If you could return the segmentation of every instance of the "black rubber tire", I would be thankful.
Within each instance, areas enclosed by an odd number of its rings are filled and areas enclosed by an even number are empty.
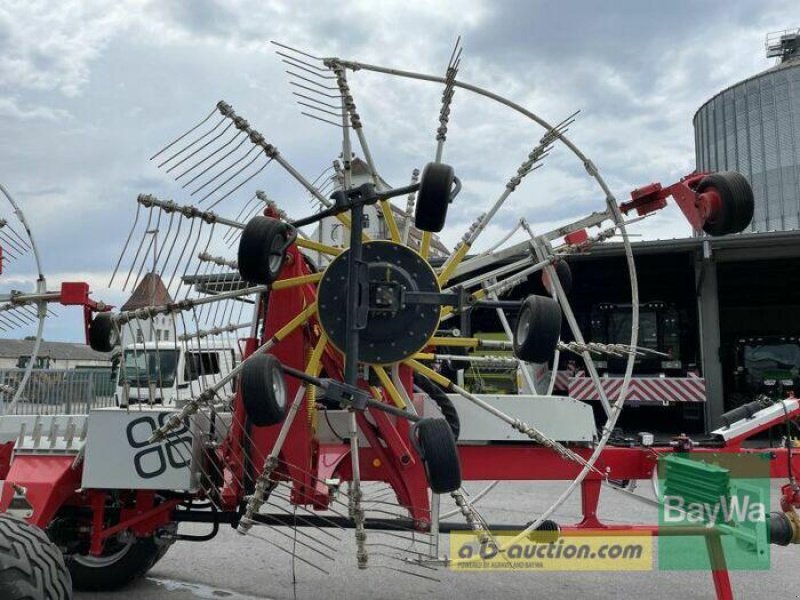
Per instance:
[[[115,346],[119,345],[119,333],[113,322],[113,315],[109,312],[101,312],[96,314],[89,324],[89,344],[92,349],[98,352],[111,352]]]
[[[454,439],[458,440],[460,432],[460,419],[456,409],[452,401],[443,389],[428,378],[420,374],[414,374],[414,384],[434,401],[448,424],[453,434]]]
[[[72,596],[72,581],[60,550],[53,544],[42,530],[24,521],[4,515],[0,517],[0,599],[5,600],[70,600]]]
[[[561,260],[554,264],[555,270],[562,288],[565,294],[569,294],[572,288],[573,282],[572,272],[569,264],[562,260]],[[549,278],[547,271],[542,271],[542,283],[548,293],[552,293]]]
[[[238,266],[239,272],[243,279],[252,283],[267,285],[276,280],[283,265],[289,233],[287,224],[279,220],[263,216],[256,216],[248,222],[243,231],[240,240],[238,250]]]
[[[559,339],[562,320],[560,305],[552,298],[541,296],[531,295],[522,302],[514,332],[513,346],[516,357],[527,362],[538,363],[546,362],[553,356]]]
[[[169,546],[158,545],[153,537],[138,539],[130,545],[129,549],[114,562],[103,566],[89,566],[73,556],[67,557],[66,564],[71,574],[74,589],[84,591],[110,591],[119,589],[144,576],[166,552]]]
[[[240,379],[242,399],[249,422],[258,427],[274,425],[283,421],[287,407],[287,390],[282,367],[280,363],[274,356],[267,354],[259,354],[250,359],[243,367]]]
[[[424,168],[420,180],[420,185],[416,201],[414,223],[419,230],[436,233],[440,232],[444,228],[448,207],[451,200],[451,193],[455,179],[454,167],[441,163],[428,163]]]
[[[461,487],[461,471],[460,462],[455,440],[450,426],[444,419],[434,418],[426,418],[417,422],[412,429],[413,440],[423,462],[429,485],[432,491],[439,494],[449,493]]]
[[[720,196],[721,204],[717,215],[703,225],[703,230],[710,235],[717,236],[741,232],[749,226],[753,218],[754,206],[754,199],[752,189],[747,180],[738,172],[726,171],[708,175],[701,180],[696,189],[697,193],[702,193],[711,188],[715,189]]]

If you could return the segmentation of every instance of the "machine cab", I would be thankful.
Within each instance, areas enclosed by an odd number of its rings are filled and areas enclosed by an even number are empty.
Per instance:
[[[148,404],[169,407],[181,407],[188,400],[199,395],[202,391],[228,374],[241,360],[238,349],[228,344],[216,344],[188,345],[165,342],[147,342],[127,345],[123,350],[119,359],[115,398],[117,405],[123,407],[134,404]],[[219,398],[223,400],[234,393],[233,382],[229,382],[219,392]]]

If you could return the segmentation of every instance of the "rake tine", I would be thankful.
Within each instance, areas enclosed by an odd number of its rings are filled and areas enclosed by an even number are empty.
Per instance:
[[[131,265],[131,269],[130,269],[123,285],[123,290],[127,289],[127,286],[134,269],[139,257],[140,253],[145,241],[145,237],[143,235],[140,242]],[[145,228],[145,232],[149,230],[152,222],[153,211],[153,207],[150,207],[148,214],[148,218],[147,223]]]
[[[254,194],[242,207],[237,215],[236,214],[235,220],[240,221],[245,223],[249,222],[250,218],[248,211],[255,201],[256,211],[258,208],[258,197]],[[228,242],[236,235],[237,231],[230,229],[223,235],[223,242]]]
[[[427,556],[424,552],[415,551],[412,547],[407,547],[405,548],[382,542],[369,542],[365,545],[369,547],[384,548],[400,552],[413,555],[422,556]]]
[[[332,125],[338,128],[342,128],[346,127],[340,123],[334,122],[306,112],[301,111],[301,115],[308,117],[327,124]]]
[[[167,252],[163,267],[159,273],[166,273],[168,270],[169,264],[173,254],[177,241],[180,237],[183,221],[183,220],[179,215],[177,222],[177,227],[170,246]],[[163,247],[166,247],[166,241]]]
[[[342,118],[345,114],[342,112],[334,112],[302,101],[298,101],[297,104],[301,106],[305,106],[311,110],[315,110],[324,114],[330,115],[334,117]]]
[[[18,253],[23,254],[28,251],[27,249],[21,248],[17,242],[13,239],[12,239],[10,235],[5,232],[4,228],[0,228],[0,239],[2,239],[12,248]],[[8,247],[6,247],[6,251],[8,251]]]
[[[320,60],[318,61],[324,60],[320,57],[315,56],[308,53],[279,42],[273,40],[269,40],[271,44],[301,55],[314,60]]]
[[[298,529],[295,527],[287,526],[278,519],[266,513],[259,513],[259,517],[264,518],[276,523],[277,527],[269,528],[274,532],[289,538],[296,542],[298,544],[326,559],[331,561],[335,561],[334,557],[327,554],[309,544],[292,538],[293,536],[281,530],[280,527],[285,526],[294,530]]]
[[[168,168],[165,172],[170,173],[179,166],[199,153],[225,135],[234,124],[231,120],[222,131],[189,154]],[[221,149],[225,147],[232,142],[239,133],[238,131],[232,139],[216,150],[208,156],[211,156]],[[209,157],[205,157],[202,162]]]
[[[28,305],[22,307],[23,311],[28,314],[32,321],[33,322],[37,321],[39,317],[38,310],[33,307],[34,306]],[[45,311],[45,317],[46,315],[48,311]]]
[[[135,290],[140,280],[141,276],[144,271],[150,251],[156,241],[156,237],[159,231],[162,212],[158,211],[157,221],[154,229],[146,231],[144,235],[150,235],[150,240],[145,251],[142,255],[142,260],[132,287]]]
[[[206,132],[196,139],[157,165],[158,168],[161,168],[165,165],[173,160],[184,152],[188,150],[195,145],[217,130],[217,128],[225,122],[225,117],[223,116],[214,126],[213,128]]]
[[[116,264],[108,285],[109,288],[112,284],[131,239],[140,215],[140,212],[142,205],[137,202],[137,207],[135,216],[134,221],[128,236],[120,254],[119,258]]]
[[[172,230],[174,219],[175,213],[170,213],[169,220],[167,226],[167,230],[164,237],[164,242],[157,250],[153,268],[154,272],[161,274],[158,266],[160,263],[162,254],[164,250],[167,246]]]
[[[333,527],[343,531],[346,529],[342,525],[324,515],[320,515],[301,505],[294,505],[327,523],[332,527]],[[280,485],[272,491],[272,495],[291,504],[291,498],[287,495],[282,495],[278,490],[280,489]],[[334,512],[335,516],[345,517],[345,515],[329,508],[329,512]]]
[[[457,59],[457,52],[460,57],[460,48],[459,48],[461,40],[461,36],[459,35],[454,45],[450,58],[448,62],[448,66],[451,67]]]
[[[306,524],[310,527],[321,532],[332,535],[323,528],[312,524],[311,521],[300,515],[297,515],[284,506],[275,503],[268,499],[264,504],[293,516],[297,520]],[[325,542],[316,539],[311,535],[304,532],[299,528],[295,528],[297,532],[318,543],[327,549],[334,552],[338,549]],[[342,541],[337,536],[333,536],[336,541]]]
[[[179,269],[189,243],[183,244],[182,249],[179,256],[177,260],[172,274],[169,280],[167,287],[168,290],[171,290],[171,287],[176,274]],[[189,219],[190,228],[187,237],[187,242],[191,239],[194,227],[195,219]],[[198,230],[198,236],[202,229],[203,221],[201,221]]]
[[[316,65],[312,63],[303,60],[280,51],[276,51],[276,54],[281,57],[287,59],[287,61],[293,61],[297,63],[319,71],[327,72],[329,70],[323,66]]]
[[[251,532],[248,535],[271,545],[280,550],[288,554],[294,558],[302,562],[326,575],[330,574],[329,572],[315,564],[305,559],[293,552],[286,549],[272,541],[255,533]],[[273,531],[277,531],[276,529],[272,529]]]
[[[16,310],[12,309],[5,311],[4,316],[16,327],[23,327],[28,325],[28,323],[21,319],[21,318],[17,313],[16,315]]]
[[[151,156],[149,160],[153,160],[161,154],[186,137],[205,123],[216,113],[216,106],[209,114],[208,116],[195,126],[183,134],[163,148],[158,152],[152,156]]]
[[[226,166],[218,173],[190,193],[193,196],[216,180],[224,175],[228,171],[248,159],[248,158],[253,152],[258,150],[258,146],[253,146],[242,156],[234,160],[233,162]],[[261,154],[258,152],[257,156]]]
[[[338,94],[326,93],[320,90],[309,87],[293,81],[289,81],[289,84],[296,87],[318,95],[324,97],[334,99],[339,99],[340,95]]]
[[[13,320],[9,318],[8,311],[3,311],[5,312],[0,313],[0,319],[2,319],[8,329],[15,329],[19,327],[19,324]]]
[[[5,248],[4,249],[4,254],[7,254],[11,260],[15,260],[19,259],[19,255],[15,253],[12,249],[11,249],[7,247]]]
[[[268,159],[262,166],[253,173],[245,178],[245,179],[232,189],[222,196],[209,206],[210,209],[216,206],[221,202],[250,181],[268,167],[272,160],[273,159]],[[259,157],[257,157],[238,172],[231,176],[228,181],[243,171]],[[221,184],[220,187],[225,184]]]
[[[184,190],[198,179],[206,174],[215,167],[239,150],[248,139],[246,134],[241,141],[237,145],[204,169],[181,186]],[[201,163],[199,163],[184,173],[184,174],[190,171]],[[232,164],[236,164],[240,159],[238,159]],[[243,132],[238,132],[237,136],[241,134]]]
[[[375,568],[383,569],[423,579],[434,582],[440,582],[440,579],[431,577],[423,574],[404,569],[402,569],[385,565],[376,565]],[[399,558],[385,553],[376,552],[375,555],[380,556],[394,560],[400,560]]]
[[[324,75],[319,71],[326,72],[329,71],[324,68],[320,68],[312,66],[312,69],[302,65],[307,63],[296,63],[290,60],[282,59],[281,63],[282,62],[290,67],[298,69],[322,80],[330,80],[336,77],[328,75]]]
[[[462,48],[460,46],[461,37],[459,36],[456,41],[447,68],[445,80],[445,88],[442,94],[442,103],[439,115],[439,126],[436,132],[436,137],[437,145],[435,158],[435,162],[441,162],[444,146],[447,136],[451,105],[455,90],[454,85],[458,70]]]
[[[6,221],[3,227],[9,231],[23,246],[29,250],[32,248],[29,242],[25,237],[18,233],[10,221]]]
[[[332,109],[337,109],[341,110],[341,104],[337,105],[331,104],[304,94],[296,92],[292,92],[292,95],[303,99],[320,105]]]
[[[338,91],[338,87],[327,86],[320,83],[312,79],[310,79],[292,71],[286,70],[285,72],[289,75],[297,78],[307,83],[309,83],[323,90],[332,91]]]
[[[186,276],[191,265],[191,261],[192,257],[196,255],[197,246],[199,242],[201,235],[200,230],[196,239],[195,240],[195,244],[190,253],[187,261],[186,268],[183,275]],[[208,239],[204,248],[203,252],[207,252],[210,243],[214,232],[216,223],[212,223],[210,229]],[[197,267],[194,274],[195,278],[198,273],[200,268],[200,263],[198,263]],[[188,289],[187,291],[187,298],[188,296]]]

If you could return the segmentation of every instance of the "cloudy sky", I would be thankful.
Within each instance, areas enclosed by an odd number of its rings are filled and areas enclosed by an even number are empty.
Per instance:
[[[632,0],[599,1],[405,0],[397,2],[362,0],[340,2],[260,0],[180,1],[2,0],[0,8],[0,180],[22,205],[37,239],[51,287],[64,280],[89,280],[96,298],[118,303],[125,295],[107,282],[135,213],[135,196],[142,191],[187,203],[187,194],[147,158],[172,138],[206,116],[218,100],[225,99],[304,173],[314,179],[340,152],[339,131],[301,116],[272,39],[312,52],[442,75],[455,39],[461,34],[464,48],[460,79],[488,87],[522,104],[554,123],[580,108],[581,113],[568,134],[597,165],[619,199],[633,188],[652,181],[671,182],[694,169],[692,114],[711,94],[770,65],[762,50],[765,33],[798,25],[796,0],[660,1]],[[465,180],[465,190],[442,238],[451,246],[495,197],[543,133],[527,120],[457,91],[445,157]],[[351,74],[352,87],[379,169],[389,182],[400,186],[433,155],[440,85],[402,81],[362,72]],[[497,218],[488,238],[493,239],[523,216],[540,227],[601,208],[603,198],[572,156],[558,148],[539,171],[530,176]],[[294,216],[311,210],[307,195],[272,166],[252,183],[270,193]],[[678,237],[690,233],[677,209],[671,209],[636,226],[644,237]],[[46,330],[47,339],[81,340],[80,314],[62,309]],[[5,280],[25,289],[30,268],[20,264],[8,267]]]

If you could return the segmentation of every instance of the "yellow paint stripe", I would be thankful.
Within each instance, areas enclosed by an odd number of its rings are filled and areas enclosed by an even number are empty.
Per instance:
[[[392,241],[396,242],[400,242],[401,238],[400,232],[396,223],[391,204],[388,200],[381,200],[380,205],[384,219],[387,225]]]
[[[463,243],[447,260],[443,266],[438,278],[439,285],[443,287],[446,285],[457,267],[461,264],[465,256],[471,247],[469,244]]]
[[[441,346],[458,347],[477,348],[481,341],[477,338],[444,337],[432,337],[429,342],[432,345]]]
[[[421,256],[427,260],[429,256],[432,233],[427,231],[423,231],[422,235],[419,252]]]
[[[316,241],[298,237],[295,242],[297,246],[311,250],[334,256],[339,255],[343,250],[343,249],[330,246]]]
[[[447,378],[438,373],[415,360],[411,359],[407,359],[404,363],[410,367],[415,371],[427,377],[436,383],[449,390],[453,383]]]
[[[276,332],[272,338],[276,342],[282,341],[295,330],[309,320],[317,311],[317,304],[315,303],[308,306],[277,332]]]
[[[406,402],[394,384],[384,368],[380,366],[374,366],[372,367],[382,384],[397,407],[402,409],[406,409]]]
[[[321,272],[297,277],[279,280],[272,283],[271,289],[276,290],[284,289],[306,284],[307,283],[313,283],[319,281],[322,277],[324,273]]]

